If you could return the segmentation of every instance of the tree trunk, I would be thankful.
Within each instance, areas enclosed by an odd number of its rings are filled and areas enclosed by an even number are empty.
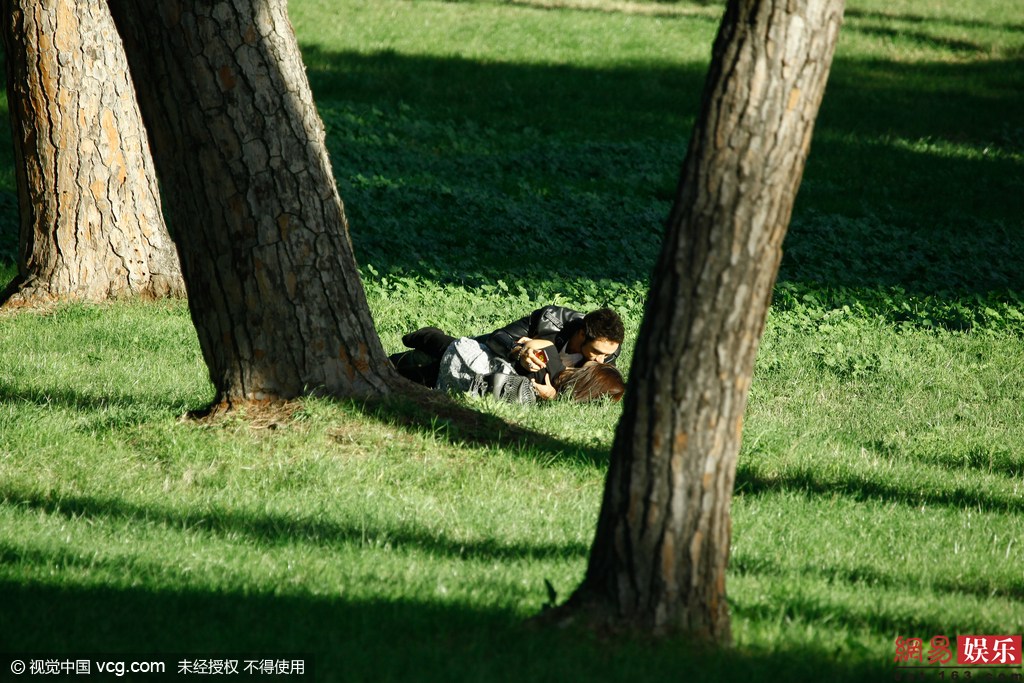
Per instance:
[[[7,306],[30,305],[60,300],[101,300],[127,295],[157,297],[185,295],[175,247],[164,225],[153,166],[122,47],[106,5],[102,0],[0,0],[0,19],[6,53],[9,106],[13,132],[20,213],[19,274],[0,297]]]
[[[843,0],[730,0],[715,45],[699,118],[689,148],[652,286],[630,375],[630,386],[614,443],[601,512],[585,580],[561,612],[566,617],[581,611],[607,625],[659,633],[682,632],[697,639],[726,643],[732,639],[724,585],[730,545],[730,506],[744,413],[755,359],[781,257],[781,244],[788,225],[841,23]]]
[[[318,116],[283,0],[110,0],[110,6],[125,45],[165,196],[168,218],[177,237],[193,320],[220,404],[228,407],[238,402],[285,399],[308,393],[350,396],[382,395],[396,379],[371,320],[348,234],[348,228],[327,155],[322,122]]]

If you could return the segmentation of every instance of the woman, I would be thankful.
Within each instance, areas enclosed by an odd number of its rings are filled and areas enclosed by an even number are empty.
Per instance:
[[[551,341],[519,339],[513,359],[518,360],[528,355],[538,370],[526,374],[519,363],[515,365],[495,354],[491,348],[477,339],[464,337],[456,339],[437,328],[427,327],[403,336],[403,344],[414,350],[390,356],[400,374],[412,380],[444,391],[488,395],[508,402],[528,404],[565,395],[579,401],[595,400],[606,396],[615,401],[620,400],[625,387],[621,374],[614,367],[590,361],[577,368],[566,368]]]
[[[625,390],[625,384],[621,374],[615,366],[588,360],[579,368],[568,368],[558,375],[556,380],[559,393],[568,393],[573,400],[583,402],[600,399],[606,397],[613,402],[617,402],[621,400]]]

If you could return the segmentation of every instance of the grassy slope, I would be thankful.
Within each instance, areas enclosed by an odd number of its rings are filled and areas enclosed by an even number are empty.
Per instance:
[[[1024,16],[1007,0],[961,3],[856,0],[851,5],[790,236],[780,285],[758,363],[737,479],[730,592],[738,650],[698,656],[675,644],[615,643],[521,629],[518,622],[545,602],[544,578],[565,595],[582,576],[618,409],[561,404],[530,411],[478,403],[483,425],[496,416],[554,436],[511,449],[425,415],[409,426],[403,411],[310,400],[285,423],[180,424],[176,417],[211,397],[184,305],[69,306],[53,314],[0,320],[0,651],[313,652],[323,678],[477,680],[864,679],[888,674],[894,636],[1024,631],[1024,560],[1019,529],[1024,446],[1020,292],[1024,87]],[[292,1],[291,9],[323,118],[374,314],[386,348],[397,349],[401,332],[428,322],[460,332],[487,329],[541,301],[618,306],[636,331],[646,278],[692,120],[719,9],[706,2],[521,1],[513,2]],[[3,157],[0,231],[10,243],[10,156]]]

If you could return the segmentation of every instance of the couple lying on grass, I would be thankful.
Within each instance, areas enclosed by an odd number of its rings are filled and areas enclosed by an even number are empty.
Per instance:
[[[563,395],[579,401],[588,401],[607,397],[615,402],[621,399],[625,386],[621,373],[614,366],[624,338],[624,327],[619,315],[607,307],[586,314],[561,306],[546,306],[488,335],[456,338],[435,327],[425,327],[405,335],[402,342],[412,350],[395,354],[390,357],[399,373],[411,380],[441,390],[492,396],[511,403],[532,404],[539,400],[550,400]]]

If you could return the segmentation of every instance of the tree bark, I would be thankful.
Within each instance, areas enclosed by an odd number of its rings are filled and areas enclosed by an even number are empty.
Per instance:
[[[755,358],[781,256],[781,244],[789,222],[841,23],[844,0],[730,0],[715,44],[700,115],[691,140],[640,332],[622,417],[617,429],[601,511],[585,580],[561,612],[566,617],[582,611],[606,625],[658,633],[681,632],[698,639],[727,644],[732,639],[725,586],[730,543],[730,506],[744,415]]]
[[[176,252],[163,220],[153,165],[122,48],[106,4],[100,0],[0,0],[0,18],[6,55],[9,108],[13,131],[20,216],[19,274],[0,297],[6,306],[32,305],[61,300],[97,301],[128,295],[157,297],[185,295]]]
[[[283,0],[110,0],[110,6],[125,45],[165,196],[168,218],[177,237],[193,320],[220,404],[290,398],[308,393],[350,396],[383,395],[397,378],[384,352],[371,319],[348,234],[348,228],[327,155],[322,122],[318,116]]]

